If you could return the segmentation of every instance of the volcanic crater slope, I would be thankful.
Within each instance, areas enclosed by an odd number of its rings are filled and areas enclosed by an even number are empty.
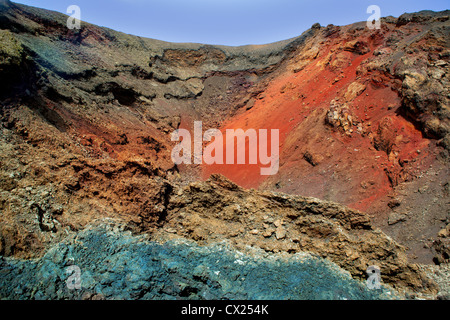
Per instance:
[[[2,275],[1,298],[81,298],[63,292],[68,255],[53,264],[47,263],[64,245],[73,249],[80,265],[91,270],[91,283],[85,283],[86,298],[96,296],[135,298],[179,297],[203,298],[252,297],[248,291],[230,293],[227,282],[237,280],[230,276],[218,289],[215,276],[205,271],[210,280],[196,281],[205,275],[199,271],[194,280],[164,278],[160,269],[145,265],[163,277],[161,291],[141,287],[122,292],[116,278],[105,276],[87,261],[106,263],[98,251],[88,251],[97,238],[120,251],[148,253],[147,249],[168,260],[167,252],[150,249],[169,242],[168,247],[180,245],[181,251],[204,252],[223,240],[234,250],[246,251],[250,246],[264,252],[266,258],[279,255],[298,257],[303,251],[349,275],[356,281],[365,280],[367,266],[379,265],[383,282],[399,291],[434,297],[445,289],[445,283],[432,281],[417,262],[447,265],[449,257],[449,165],[449,112],[448,107],[449,11],[436,13],[427,11],[382,19],[381,30],[368,30],[363,22],[347,26],[314,26],[296,38],[261,46],[226,47],[197,44],[174,44],[125,34],[83,22],[80,31],[66,28],[66,15],[0,0],[0,238],[1,274],[15,275],[18,270],[28,270],[17,282]],[[225,165],[204,166],[173,165],[171,133],[178,128],[191,129],[198,119],[207,128],[280,129],[280,170],[276,176],[260,177],[259,166]],[[32,280],[20,294],[10,288],[24,283],[37,270],[44,275],[54,271],[59,275],[47,292]],[[146,249],[134,251],[133,242],[123,231],[146,237]],[[103,224],[121,227],[116,236],[101,237]],[[361,296],[349,289],[346,294],[354,298],[377,298],[364,290]],[[87,244],[83,254],[76,241],[77,235]],[[186,247],[181,239],[190,239],[196,244]],[[293,259],[294,270],[303,262]],[[176,268],[190,268],[191,261]],[[306,281],[302,290],[312,285]]]

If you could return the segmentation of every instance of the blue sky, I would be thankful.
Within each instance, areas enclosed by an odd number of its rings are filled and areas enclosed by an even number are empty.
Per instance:
[[[412,0],[406,1],[384,0],[232,0],[16,0],[16,2],[66,13],[67,7],[71,5],[78,5],[81,9],[81,20],[127,33],[145,37],[174,42],[190,42],[231,45],[262,44],[288,39],[299,35],[316,22],[325,26],[329,24],[344,25],[359,21],[366,21],[370,15],[366,13],[368,5],[378,5],[381,10],[381,16],[398,16],[405,12],[414,12],[422,10],[442,11],[450,7],[448,0]]]

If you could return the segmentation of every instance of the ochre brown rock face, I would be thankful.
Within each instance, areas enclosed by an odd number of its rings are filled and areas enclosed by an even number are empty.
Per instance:
[[[404,248],[385,235],[379,230],[373,227],[368,216],[360,212],[337,204],[316,199],[264,191],[246,190],[239,187],[220,175],[212,175],[207,182],[195,182],[177,191],[170,198],[166,225],[154,234],[170,232],[204,243],[212,243],[229,238],[237,248],[244,249],[248,245],[261,248],[269,252],[285,252],[292,253],[307,251],[332,261],[351,273],[355,277],[365,280],[367,268],[371,265],[377,265],[381,267],[384,281],[401,289],[407,287],[414,290],[432,292],[437,287],[419,271],[417,266],[409,263]]]
[[[125,223],[131,231],[149,233],[156,239],[183,236],[204,244],[229,238],[237,247],[252,245],[270,252],[298,252],[305,250],[331,260],[362,280],[368,264],[378,264],[382,269],[383,280],[398,287],[432,292],[436,289],[411,261],[448,263],[448,171],[449,121],[448,106],[449,12],[433,13],[428,12],[383,19],[381,30],[368,30],[363,22],[345,26],[314,27],[297,38],[263,46],[232,47],[169,43],[132,36],[84,23],[79,31],[67,30],[64,15],[2,1],[0,5],[0,101],[1,105],[0,158],[0,255],[27,258],[39,256],[52,244],[96,221],[109,220]],[[203,121],[203,129],[280,129],[280,168],[275,176],[260,176],[260,165],[175,165],[171,158],[171,133],[178,128],[192,129],[194,121]]]

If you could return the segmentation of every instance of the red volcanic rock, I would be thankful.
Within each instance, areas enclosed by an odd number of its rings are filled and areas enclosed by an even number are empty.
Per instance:
[[[314,197],[339,203],[370,214],[376,225],[412,249],[412,254],[426,262],[433,261],[432,243],[423,250],[423,234],[432,241],[443,228],[448,202],[449,91],[448,11],[437,13],[427,12],[382,19],[380,30],[369,30],[360,23],[341,27],[316,25],[297,38],[261,46],[228,47],[196,44],[176,44],[132,36],[84,23],[81,30],[67,30],[65,15],[4,1],[0,1],[0,102],[1,106],[0,159],[0,254],[25,257],[37,255],[49,244],[84,227],[96,219],[124,220],[131,230],[152,233],[169,223],[177,209],[171,199],[182,186],[218,173],[229,179],[214,178],[219,186],[231,190],[230,202],[238,203],[234,195],[244,187]],[[202,121],[204,129],[279,130],[279,168],[274,175],[261,175],[261,162],[254,164],[175,165],[171,157],[172,148],[171,133],[180,128],[193,130],[194,121]],[[253,236],[289,241],[288,227],[264,228],[252,225]],[[211,184],[194,183],[191,187],[203,191],[195,205],[205,212],[215,205],[210,201]],[[201,218],[188,222],[192,237],[200,241],[209,238]],[[447,243],[443,237],[436,246],[442,261]],[[217,230],[227,229],[225,222],[211,219]],[[223,208],[232,218],[238,207]],[[391,200],[401,198],[399,206],[393,206]],[[311,237],[324,234],[311,229]],[[235,152],[248,152],[247,145]],[[232,234],[240,234],[237,226]]]
[[[267,187],[281,181],[282,191],[306,194],[344,203],[359,209],[368,210],[371,203],[391,192],[394,186],[410,177],[410,171],[416,168],[417,163],[431,163],[436,151],[435,142],[426,137],[428,132],[447,132],[448,119],[435,117],[423,122],[425,126],[420,126],[410,117],[404,102],[409,96],[403,88],[413,86],[417,96],[425,97],[428,91],[420,91],[417,86],[428,77],[416,75],[412,79],[408,72],[414,75],[415,66],[403,71],[405,78],[399,77],[398,65],[410,58],[404,54],[410,49],[398,46],[409,39],[412,48],[418,42],[427,43],[423,35],[434,31],[440,23],[410,26],[400,30],[396,23],[385,21],[382,30],[371,30],[367,28],[352,29],[352,25],[336,29],[332,38],[327,38],[330,32],[324,30],[308,40],[294,51],[291,59],[287,59],[270,77],[270,81],[262,94],[265,98],[256,100],[251,109],[225,121],[222,128],[281,128],[280,170],[276,177],[259,178],[253,173],[258,167],[222,165],[202,167],[206,177],[213,172],[220,172],[239,184],[249,187],[255,187],[261,184]],[[377,177],[386,176],[375,184],[371,193],[364,193],[357,187],[368,177]],[[328,155],[320,166],[308,167],[302,160],[311,163],[311,149],[316,154]],[[415,110],[415,118],[423,117],[420,110]],[[433,50],[444,52],[445,48],[441,40],[441,48]],[[427,150],[420,154],[415,151]],[[430,63],[434,64],[433,59],[429,58]]]

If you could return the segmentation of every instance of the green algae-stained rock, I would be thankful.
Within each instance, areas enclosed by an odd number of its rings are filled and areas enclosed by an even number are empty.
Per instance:
[[[24,53],[23,48],[11,32],[7,30],[0,30],[0,70],[6,65],[20,65],[23,60]]]
[[[269,254],[259,250],[250,248],[248,252],[238,252],[225,242],[202,247],[188,240],[173,240],[163,243],[150,242],[123,232],[115,232],[104,226],[81,232],[74,239],[68,240],[52,248],[41,258],[37,260],[23,261],[3,258],[0,262],[0,299],[79,299],[84,295],[95,295],[110,299],[241,299],[258,300],[273,299],[277,300],[342,299],[386,299],[399,298],[392,290],[384,286],[380,289],[368,289],[365,283],[351,278],[350,274],[329,261],[304,253],[299,253],[292,255]],[[66,281],[71,274],[66,274],[67,267],[73,264],[79,266],[81,273],[81,289],[68,290]]]

